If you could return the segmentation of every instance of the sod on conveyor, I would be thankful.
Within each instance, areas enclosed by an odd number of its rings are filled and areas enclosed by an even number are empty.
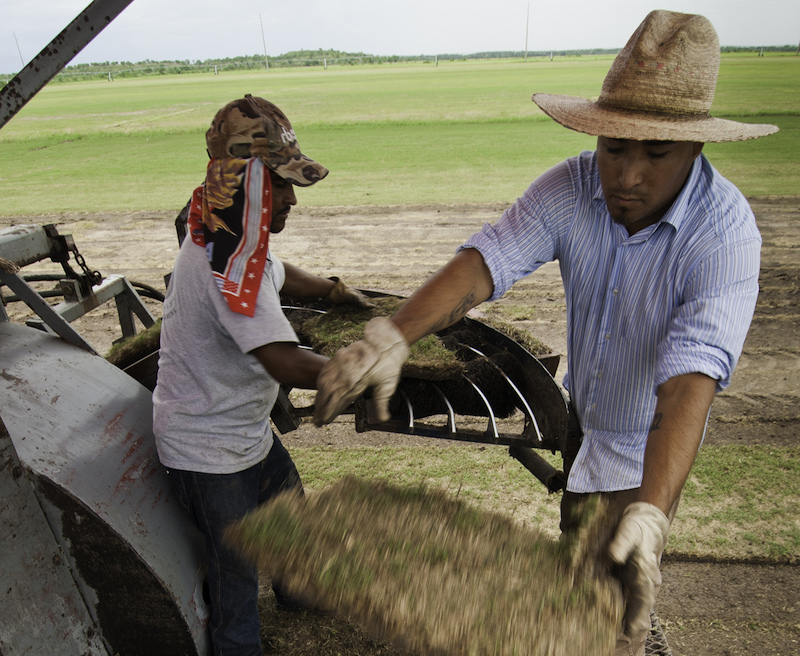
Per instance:
[[[264,505],[229,529],[228,539],[273,580],[278,580],[289,590],[312,601],[319,608],[347,616],[414,653],[459,656],[500,655],[563,656],[612,654],[623,607],[618,585],[603,566],[588,556],[588,546],[605,532],[601,521],[595,521],[571,549],[499,515],[479,511],[441,492],[422,488],[399,488],[389,484],[349,479],[303,498],[288,494]],[[604,552],[594,543],[593,553]]]

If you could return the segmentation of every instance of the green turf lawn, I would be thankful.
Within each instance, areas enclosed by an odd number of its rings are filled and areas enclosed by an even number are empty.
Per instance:
[[[247,92],[273,99],[290,116],[304,151],[332,169],[327,181],[300,194],[304,205],[387,205],[417,203],[512,202],[537,175],[563,158],[594,147],[594,138],[563,128],[544,116],[529,99],[534,91],[597,96],[611,57],[575,57],[558,60],[443,62],[439,64],[382,65],[318,69],[288,69],[241,73],[162,76],[49,85],[0,131],[0,194],[4,215],[87,211],[178,210],[203,176],[206,156],[203,134],[218,107]],[[750,196],[800,195],[800,58],[785,56],[756,57],[752,55],[723,58],[714,115],[737,120],[775,123],[781,127],[779,134],[751,142],[708,145],[705,150],[717,168]]]
[[[800,506],[800,456],[799,449],[738,446],[703,446],[683,492],[677,517],[672,529],[667,552],[672,555],[797,563],[800,558],[800,526],[796,520]],[[433,439],[429,447],[296,448],[292,452],[306,488],[311,491],[321,489],[348,475],[383,479],[398,485],[413,487],[422,484],[452,492],[466,502],[488,510],[509,514],[518,521],[557,538],[561,495],[550,494],[527,470],[509,456],[505,447],[474,445],[459,447],[440,446]],[[539,452],[558,468],[562,466],[560,458]]]
[[[536,91],[593,97],[598,94],[611,57],[577,57],[543,61],[496,61],[279,70],[211,75],[165,76],[49,85],[0,131],[0,216],[52,213],[180,209],[204,174],[206,156],[203,135],[217,108],[246,92],[272,99],[290,116],[304,151],[332,169],[328,180],[299,192],[302,205],[371,205],[512,202],[537,174],[566,157],[594,147],[594,138],[562,128],[539,112],[529,97]],[[670,548],[687,554],[796,560],[800,551],[797,517],[800,497],[796,449],[703,448],[686,490]],[[755,141],[707,145],[705,151],[717,168],[750,196],[800,196],[800,57],[772,54],[723,56],[713,114],[722,118],[778,124],[779,134]],[[488,508],[503,510],[534,525],[557,530],[558,502],[502,449],[477,447],[449,452],[433,446],[426,449],[299,449],[295,458],[310,489],[322,486],[337,474],[385,475],[416,486],[422,480],[450,489]],[[725,489],[724,500],[709,497],[709,491]]]

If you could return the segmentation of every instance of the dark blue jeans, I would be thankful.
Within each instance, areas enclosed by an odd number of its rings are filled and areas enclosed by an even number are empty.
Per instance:
[[[172,469],[168,471],[180,501],[188,510],[193,520],[205,537],[208,562],[207,582],[211,609],[209,632],[214,656],[262,656],[259,615],[257,607],[258,587],[258,574],[256,569],[223,543],[223,535],[225,528],[259,505],[282,491],[294,489],[302,493],[302,483],[291,457],[276,435],[273,446],[264,460],[246,470],[231,474],[210,474]]]

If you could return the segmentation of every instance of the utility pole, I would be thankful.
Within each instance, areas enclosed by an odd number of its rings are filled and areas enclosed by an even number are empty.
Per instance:
[[[21,67],[24,68],[25,64],[25,62],[21,53],[21,52],[17,38],[15,33],[13,33],[16,45],[19,55],[21,63]]]
[[[260,21],[262,34],[262,41],[264,50],[265,64],[267,71],[269,71],[269,65],[266,47],[265,36],[263,25],[262,15],[259,14]]]
[[[527,7],[526,24],[525,47],[525,52],[524,61],[527,61],[528,51],[528,40],[529,20],[529,16],[530,4],[528,1]]]

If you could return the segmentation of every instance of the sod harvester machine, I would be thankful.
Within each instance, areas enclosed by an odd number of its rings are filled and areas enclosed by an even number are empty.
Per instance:
[[[3,559],[0,580],[4,596],[0,633],[0,655],[127,656],[207,655],[209,651],[207,633],[208,607],[203,595],[204,567],[202,541],[174,496],[165,472],[160,468],[151,429],[151,394],[157,374],[158,347],[123,365],[107,361],[73,326],[73,322],[104,303],[116,303],[122,342],[157,322],[141,297],[163,300],[161,292],[118,276],[105,277],[89,268],[69,235],[60,235],[54,226],[25,225],[0,230],[0,478]],[[374,430],[502,445],[552,491],[563,489],[564,475],[534,451],[539,448],[569,456],[567,404],[553,377],[558,357],[536,358],[522,344],[477,319],[467,318],[441,335],[465,365],[461,374],[448,380],[403,379],[392,404],[393,420],[374,426],[358,403],[351,409],[357,431]],[[95,0],[0,92],[0,128],[94,37],[129,4],[132,0]],[[274,426],[283,434],[295,429],[312,408],[294,407],[289,390],[283,390],[273,413]],[[286,315],[299,319],[325,310],[287,300]],[[47,261],[62,270],[52,273],[25,274],[25,267]],[[664,642],[649,645],[649,654],[669,654]],[[183,234],[183,215],[176,220],[179,241]]]
[[[207,654],[207,606],[203,596],[204,565],[201,539],[174,497],[167,476],[159,464],[152,434],[152,391],[157,376],[158,350],[149,337],[158,326],[143,297],[164,300],[159,291],[119,276],[104,277],[87,266],[70,235],[60,235],[54,226],[22,225],[0,231],[0,489],[3,495],[2,524],[4,612],[0,624],[0,654],[7,656],[49,654],[146,655]],[[375,430],[504,445],[553,490],[563,476],[533,451],[533,447],[560,450],[558,439],[566,430],[566,407],[560,391],[546,367],[518,343],[480,321],[467,318],[443,334],[464,365],[463,372],[442,381],[404,377],[392,403],[396,413],[388,424],[370,424],[360,404],[350,409],[358,431]],[[122,361],[101,356],[71,324],[104,303],[116,303],[121,337],[126,346],[144,337],[145,349],[133,348],[134,356]],[[294,405],[288,388],[283,390],[273,411],[273,423],[282,434],[296,429],[313,408]],[[285,311],[296,326],[325,310],[285,302]],[[48,261],[61,266],[62,272],[25,274],[25,266]],[[390,295],[367,291],[377,301]]]

